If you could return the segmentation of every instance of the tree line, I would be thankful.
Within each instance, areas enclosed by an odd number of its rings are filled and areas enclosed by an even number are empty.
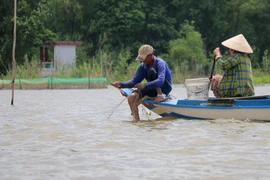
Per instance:
[[[164,58],[173,70],[186,71],[192,71],[198,66],[209,66],[207,59],[211,58],[213,49],[218,46],[222,47],[223,54],[227,50],[221,46],[221,42],[240,33],[244,35],[254,50],[252,61],[254,68],[261,68],[265,65],[264,58],[269,57],[267,53],[270,49],[270,1],[266,0],[172,0],[59,0],[17,0],[17,32],[16,59],[18,64],[23,64],[26,60],[33,61],[39,61],[39,48],[44,42],[63,41],[79,41],[83,43],[79,51],[77,59],[77,64],[88,62],[93,57],[103,56],[105,67],[115,70],[119,65],[119,55],[125,55],[121,58],[128,64],[132,62],[137,54],[138,49],[143,43],[151,44],[155,49],[155,54]],[[7,0],[2,0],[0,6],[0,73],[5,74],[11,65],[13,29],[13,1]]]

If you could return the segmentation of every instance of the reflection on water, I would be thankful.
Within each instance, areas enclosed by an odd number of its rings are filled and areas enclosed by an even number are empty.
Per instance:
[[[115,88],[110,87],[106,89],[76,90],[15,90],[15,97],[14,106],[10,106],[11,91],[0,91],[0,120],[0,179],[126,179],[268,179],[270,174],[270,123],[249,121],[241,121],[233,119],[222,119],[205,121],[176,119],[171,117],[162,118],[140,107],[140,113],[143,120],[136,122],[132,122],[127,102]],[[172,95],[179,97],[186,97],[184,86],[179,85],[174,88]],[[256,87],[257,94],[267,94],[270,88],[269,86]]]

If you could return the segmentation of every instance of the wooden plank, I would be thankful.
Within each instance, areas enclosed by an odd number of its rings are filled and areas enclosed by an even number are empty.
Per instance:
[[[223,98],[209,98],[208,101],[208,105],[220,105],[229,106],[233,105],[235,100],[248,100],[261,99],[265,99],[270,98],[270,95],[261,95],[259,96],[253,96],[243,97],[239,97]]]
[[[225,100],[223,101],[232,100],[242,100],[257,99],[265,99],[270,98],[270,95],[260,95],[258,96],[253,96],[241,97],[237,97],[223,98],[210,98],[207,100],[216,101],[220,101]]]
[[[233,97],[232,99],[238,100],[242,100],[257,99],[265,99],[270,98],[270,95],[261,95],[259,96],[254,96],[240,97]]]

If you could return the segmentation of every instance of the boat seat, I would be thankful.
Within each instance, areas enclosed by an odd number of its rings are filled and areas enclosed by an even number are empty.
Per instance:
[[[209,98],[208,101],[208,105],[219,105],[230,106],[234,105],[234,101],[237,100],[249,100],[262,99],[266,99],[270,98],[270,95],[261,95],[259,96],[255,96],[239,97],[223,98]]]
[[[223,106],[232,106],[234,103],[234,99],[230,98],[209,98],[207,102],[208,105],[213,105],[218,106],[216,105]]]

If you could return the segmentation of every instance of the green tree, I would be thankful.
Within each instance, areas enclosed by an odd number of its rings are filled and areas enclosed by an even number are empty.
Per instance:
[[[16,60],[18,64],[23,64],[26,56],[31,60],[33,56],[37,55],[39,52],[39,46],[45,41],[49,41],[56,38],[55,34],[50,30],[46,28],[43,23],[45,17],[45,13],[42,9],[43,4],[44,0],[35,1],[23,0],[19,0],[17,6],[17,32],[16,38]],[[3,3],[1,3],[0,8],[2,9],[0,17],[1,18],[0,29],[0,43],[1,41],[0,50],[2,58],[2,63],[0,63],[0,70],[2,74],[6,74],[8,69],[11,65],[12,46],[13,32],[13,1],[6,1]]]
[[[102,46],[100,38],[105,35],[106,37],[106,44],[110,46],[109,48],[117,50],[122,47],[131,46],[137,42],[136,37],[139,37],[143,28],[144,28],[143,24],[144,24],[145,15],[143,11],[143,4],[144,4],[143,0],[102,0],[95,6],[96,12],[93,19],[91,19],[90,29],[90,33],[97,35],[92,39],[98,47]]]
[[[194,28],[193,23],[191,23],[185,22],[185,23],[181,25],[181,28],[179,32],[179,38],[174,40],[171,40],[169,44],[170,49],[169,47],[170,63],[171,67],[175,68],[175,65],[178,65],[182,71],[187,69],[192,75],[191,71],[196,73],[192,73],[196,75],[202,74],[203,70],[203,66],[207,65],[207,62],[205,54],[203,50],[203,41],[200,33],[194,30]],[[187,73],[185,72],[180,72],[185,74]]]
[[[104,37],[104,34],[107,37],[106,42],[110,47],[112,49],[117,50],[123,47],[130,47],[132,51],[135,55],[139,46],[146,43],[153,45],[155,48],[157,53],[167,51],[168,41],[176,36],[177,32],[175,28],[175,22],[174,18],[167,16],[170,6],[170,2],[163,0],[155,1],[155,3],[149,0],[145,1],[146,0],[101,0],[95,7],[96,14],[91,21],[91,33],[96,35],[93,39],[96,45],[100,46],[100,37]]]
[[[244,34],[254,50],[252,57],[253,65],[258,64],[262,65],[262,58],[266,50],[270,51],[270,39],[269,30],[270,12],[269,14],[270,1],[266,0],[222,0],[218,1],[212,0],[158,0],[154,1],[150,0],[35,0],[18,0],[17,19],[17,32],[16,59],[19,64],[23,64],[26,59],[38,59],[39,46],[48,41],[81,41],[83,45],[78,54],[78,61],[80,65],[86,61],[92,63],[95,59],[96,63],[101,63],[100,59],[103,59],[104,70],[108,65],[112,71],[118,66],[125,67],[124,63],[131,64],[137,54],[138,49],[142,44],[149,43],[155,48],[155,54],[158,56],[162,54],[167,56],[169,60],[173,54],[170,66],[176,66],[175,61],[181,57],[181,61],[181,65],[185,64],[182,60],[185,59],[188,69],[192,69],[191,64],[203,64],[205,57],[199,56],[198,52],[208,56],[216,46],[222,47],[219,43],[228,38],[241,33]],[[0,73],[4,74],[11,64],[11,58],[13,31],[13,1],[6,0],[2,0],[0,4]],[[172,44],[181,47],[185,54],[179,53],[179,56],[176,49],[172,55]],[[192,37],[189,33],[185,34],[185,28],[201,35]],[[187,25],[182,24],[186,21],[195,23],[189,24],[194,29],[189,29]],[[197,52],[189,52],[188,46],[197,48]],[[195,39],[202,39],[203,45]],[[120,59],[122,64],[118,64]]]
[[[186,20],[195,22],[194,25],[196,30],[201,33],[202,37],[204,41],[204,46],[207,52],[212,51],[215,47],[220,45],[221,40],[224,40],[229,29],[229,25],[227,16],[230,4],[230,2],[226,0],[218,0],[220,1],[212,0],[188,0],[190,1],[182,0],[173,0],[173,4],[177,7],[178,10],[175,15],[177,20],[178,24],[182,24]]]
[[[171,12],[172,5],[171,4],[172,0],[158,0],[153,3],[154,2],[150,0],[146,0],[147,4],[143,7],[145,12],[144,29],[141,33],[141,38],[142,36],[141,42],[146,43],[153,45],[156,51],[154,52],[157,54],[163,53],[167,53],[168,51],[169,41],[173,39],[177,38],[177,30],[179,26],[176,25],[176,20],[174,16]]]
[[[269,10],[270,6],[270,2],[267,0],[248,0],[242,3],[240,7],[242,18],[241,16],[241,21],[239,21],[240,26],[239,24],[238,32],[245,32],[248,40],[252,46],[255,52],[256,57],[257,56],[256,60],[261,66],[262,64],[262,58],[264,55],[265,50],[266,50],[270,51],[270,33],[269,35],[270,27],[270,14]]]
[[[51,0],[47,2],[46,6],[43,7],[46,8],[47,14],[47,18],[45,22],[46,26],[54,32],[56,32],[58,36],[58,41],[77,41],[81,39],[81,28],[83,20],[83,16],[82,5],[76,0]]]

